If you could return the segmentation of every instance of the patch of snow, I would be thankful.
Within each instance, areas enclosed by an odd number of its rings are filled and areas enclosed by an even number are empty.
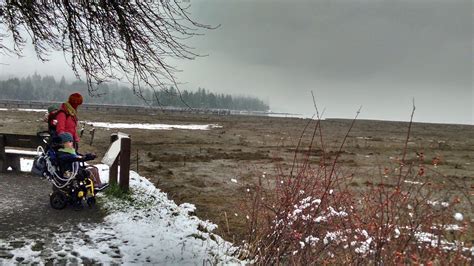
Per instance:
[[[445,208],[449,207],[450,204],[447,202],[443,202],[439,203],[438,201],[434,201],[428,200],[427,202],[429,205],[436,206],[439,204],[443,207]]]
[[[301,241],[298,243],[300,244],[300,248],[303,249],[305,246],[305,242]]]
[[[364,255],[368,253],[370,249],[370,245],[372,241],[372,238],[370,237],[363,242],[362,242],[361,246],[357,247],[354,251],[359,254]]]
[[[327,216],[343,217],[347,217],[349,215],[344,211],[339,211],[339,212],[335,210],[333,209],[335,208],[330,207],[328,208],[330,212],[331,213]]]
[[[20,108],[14,108],[10,109],[4,108],[0,108],[0,111],[14,111],[31,112],[41,112],[45,113],[48,111],[45,109],[36,109]]]
[[[415,236],[419,242],[423,243],[427,243],[431,245],[432,247],[436,247],[438,244],[438,237],[435,235],[430,233],[424,232],[415,232]]]
[[[395,233],[395,238],[398,238],[399,237],[401,233],[399,229],[397,228],[396,227],[394,231]]]
[[[312,246],[316,245],[319,241],[320,239],[311,235],[307,237],[306,236],[305,241],[306,243]]]
[[[47,111],[47,109],[29,109],[23,108],[20,108],[16,109],[17,111],[32,112],[41,112],[46,113]]]
[[[321,204],[321,199],[316,199],[312,201],[312,204],[317,204],[317,205]]]
[[[338,233],[336,232],[327,232],[323,240],[324,245],[326,245],[330,242],[336,240],[338,236]]]
[[[40,253],[40,251],[33,251],[32,248],[34,244],[33,242],[24,246],[10,251],[13,256],[12,261],[13,263],[13,258],[31,258],[33,259],[29,260],[29,263],[37,263],[41,262],[38,256]],[[0,261],[1,263],[1,259]]]
[[[416,181],[406,180],[404,180],[405,183],[419,185],[423,185],[424,183]]]
[[[52,241],[58,244],[60,250],[52,250],[52,257],[78,260],[76,264],[83,264],[84,259],[93,260],[101,264],[125,264],[192,265],[200,265],[204,262],[212,264],[244,264],[232,255],[237,250],[231,244],[212,232],[218,226],[208,221],[204,221],[192,215],[196,208],[193,204],[185,203],[178,205],[153,185],[150,181],[130,170],[130,180],[131,200],[127,201],[100,195],[98,201],[108,214],[100,224],[79,224],[82,237],[72,232],[54,234]],[[40,252],[31,251],[32,244],[17,249],[13,248],[9,251],[15,256],[10,259],[0,259],[0,264],[14,264],[17,258],[22,257],[30,263],[44,264],[46,258],[41,257]],[[108,182],[109,168],[101,163],[98,167],[103,182]],[[23,160],[22,166],[27,166],[27,160]]]
[[[232,177],[231,182],[236,183],[237,183],[239,182],[235,179],[233,178]]]
[[[455,213],[454,215],[454,219],[457,221],[462,221],[463,219],[463,215],[460,213]]]
[[[442,228],[447,231],[458,231],[464,228],[456,224],[448,224],[446,225],[432,226],[431,229],[435,229]]]
[[[300,201],[300,204],[305,204],[311,201],[312,197],[310,196],[309,196],[305,198]]]
[[[221,128],[223,127],[216,124],[211,124],[197,125],[193,124],[187,125],[181,125],[159,124],[138,123],[132,124],[134,123],[115,123],[97,122],[85,121],[85,123],[91,126],[112,129],[110,128],[119,129],[137,129],[160,130],[184,129],[191,130],[209,130],[213,128]]]
[[[325,221],[323,222],[327,221],[327,218],[324,216],[318,216],[317,218],[313,219],[314,222],[319,223],[323,221]]]

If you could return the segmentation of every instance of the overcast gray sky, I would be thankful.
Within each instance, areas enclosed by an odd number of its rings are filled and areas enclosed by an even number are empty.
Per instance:
[[[268,0],[250,1],[245,0],[207,1],[191,0],[193,17],[200,22],[214,25],[221,24],[221,27],[191,41],[197,52],[210,56],[186,62],[171,62],[183,71],[177,75],[181,82],[187,82],[181,88],[193,88],[202,87],[212,91],[257,96],[269,103],[274,111],[297,113],[311,116],[314,112],[311,94],[313,89],[319,108],[326,108],[325,117],[353,117],[359,106],[363,106],[360,118],[394,120],[409,120],[413,97],[417,106],[415,121],[473,124],[474,110],[473,75],[473,5],[471,0],[398,0],[368,0],[272,1]],[[53,52],[50,62],[42,65],[28,48],[23,59],[0,57],[1,61],[10,65],[0,67],[0,76],[21,75],[35,72],[71,77],[71,72],[65,70],[64,56]]]

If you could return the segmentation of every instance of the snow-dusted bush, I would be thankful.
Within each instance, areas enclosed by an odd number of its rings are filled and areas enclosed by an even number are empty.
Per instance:
[[[293,167],[290,173],[285,173],[280,169],[274,178],[260,177],[258,184],[247,187],[248,196],[245,205],[248,232],[242,248],[242,255],[257,264],[276,264],[280,263],[304,265],[311,264],[403,264],[407,263],[470,264],[473,250],[468,248],[460,239],[462,234],[467,230],[467,223],[462,223],[462,214],[453,211],[460,200],[452,197],[449,201],[437,199],[434,192],[439,188],[430,183],[414,181],[427,174],[422,153],[408,165],[406,146],[401,157],[391,168],[364,191],[355,190],[349,185],[353,178],[353,174],[344,174],[344,164],[340,165],[338,161],[343,146],[349,133],[347,133],[335,158],[329,162],[322,145],[323,154],[319,165],[310,165],[309,154]],[[315,129],[321,128],[318,120]],[[410,121],[408,136],[412,125]]]

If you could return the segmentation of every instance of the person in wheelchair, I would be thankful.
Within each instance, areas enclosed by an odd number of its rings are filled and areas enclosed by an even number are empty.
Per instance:
[[[91,153],[87,153],[83,155],[77,153],[75,148],[72,135],[67,132],[59,134],[59,138],[61,142],[61,145],[57,151],[57,158],[60,170],[62,174],[66,176],[70,173],[74,172],[74,167],[78,166],[73,163],[80,162],[84,162],[96,159],[96,155]],[[79,177],[84,176],[89,176],[94,183],[95,190],[100,191],[104,189],[107,185],[102,183],[100,178],[98,169],[97,167],[88,165],[89,166],[80,166],[77,170],[79,174]]]
[[[38,146],[38,155],[33,162],[32,173],[48,179],[53,185],[53,191],[50,195],[50,204],[55,209],[63,209],[69,204],[82,208],[82,203],[85,199],[87,203],[90,207],[95,204],[95,197],[96,193],[101,191],[108,187],[108,183],[102,183],[99,174],[98,168],[93,166],[86,165],[85,162],[96,158],[96,154],[88,153],[84,155],[80,154],[74,149],[73,138],[70,133],[62,133],[58,136],[42,135],[44,141],[47,145],[47,150],[45,151],[42,146]]]
[[[50,200],[51,206],[55,209],[63,209],[70,202],[77,210],[83,207],[82,203],[85,199],[90,207],[95,204],[95,194],[108,186],[101,183],[97,168],[92,166],[85,166],[84,162],[95,159],[97,155],[90,153],[83,155],[77,153],[73,143],[73,136],[69,133],[62,133],[56,138],[52,140],[48,154],[49,167],[48,165],[49,180],[53,182],[53,192],[50,196]]]

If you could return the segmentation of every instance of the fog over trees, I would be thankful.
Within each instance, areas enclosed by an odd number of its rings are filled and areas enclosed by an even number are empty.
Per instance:
[[[142,97],[137,97],[130,88],[116,83],[104,83],[99,86],[100,96],[91,97],[88,93],[88,86],[86,82],[80,81],[67,82],[64,77],[57,81],[53,76],[42,76],[34,74],[25,78],[11,78],[0,81],[0,99],[5,100],[24,100],[47,101],[61,102],[66,100],[69,95],[74,92],[80,92],[84,97],[86,103],[129,105],[142,105],[184,107],[199,108],[209,108],[256,111],[269,111],[269,106],[258,98],[245,96],[234,96],[227,94],[217,94],[203,88],[199,88],[195,91],[181,90],[181,94],[173,87],[156,91],[148,90],[143,90]]]
[[[201,33],[201,30],[214,28],[210,26],[201,24],[192,19],[188,11],[190,3],[179,1],[53,1],[47,4],[36,4],[30,1],[0,1],[0,25],[5,26],[0,28],[0,52],[21,56],[25,46],[30,40],[38,58],[43,61],[48,60],[50,52],[55,51],[63,52],[77,78],[84,75],[90,93],[96,92],[97,85],[110,80],[115,80],[120,76],[129,82],[135,94],[141,95],[145,87],[150,90],[157,88],[166,90],[170,84],[176,86],[174,74],[176,69],[167,63],[169,58],[189,60],[199,56],[183,41]]]

